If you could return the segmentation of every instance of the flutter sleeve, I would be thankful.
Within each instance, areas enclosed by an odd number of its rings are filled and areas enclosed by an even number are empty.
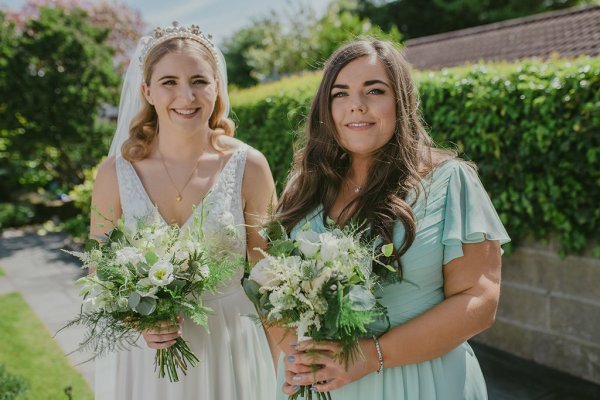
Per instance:
[[[472,167],[463,162],[457,162],[449,178],[445,208],[445,217],[442,241],[444,248],[444,259],[442,263],[446,264],[456,258],[463,256],[462,243],[477,243],[486,240],[498,240],[501,245],[511,241],[487,193],[484,189],[476,172]]]

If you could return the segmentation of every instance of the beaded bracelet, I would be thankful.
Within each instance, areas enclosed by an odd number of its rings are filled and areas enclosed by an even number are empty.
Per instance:
[[[383,369],[383,355],[380,344],[376,336],[374,335],[373,334],[372,338],[374,342],[378,357],[378,368],[377,372],[378,374],[382,373]]]

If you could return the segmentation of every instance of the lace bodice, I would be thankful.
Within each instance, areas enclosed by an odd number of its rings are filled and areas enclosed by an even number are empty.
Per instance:
[[[244,219],[242,199],[242,183],[248,146],[243,145],[232,154],[220,173],[204,200],[204,210],[206,214],[203,229],[206,240],[212,241],[221,250],[246,255],[246,232],[244,224]],[[137,173],[130,162],[120,156],[116,157],[116,167],[121,205],[126,226],[131,225],[141,218],[157,218],[166,223],[160,214],[160,210],[156,208],[150,199]],[[231,286],[238,286],[244,271],[240,271],[231,281]],[[181,229],[185,229],[192,221],[195,213],[200,212],[200,206],[195,211],[184,224]],[[233,226],[236,232],[231,232],[228,226]]]

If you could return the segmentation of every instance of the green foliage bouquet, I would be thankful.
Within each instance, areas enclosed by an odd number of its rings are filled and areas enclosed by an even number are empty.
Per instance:
[[[376,280],[371,270],[373,262],[378,262],[381,255],[390,256],[393,249],[392,245],[386,245],[376,252],[374,244],[362,240],[362,232],[356,226],[348,226],[342,230],[331,223],[324,233],[317,233],[305,225],[294,239],[290,239],[281,225],[274,221],[265,230],[269,243],[268,253],[264,253],[265,258],[255,265],[244,285],[247,294],[256,306],[266,324],[275,324],[288,328],[295,328],[299,341],[309,339],[320,341],[330,340],[339,341],[341,346],[340,359],[347,367],[349,362],[361,355],[358,343],[358,338],[381,334],[390,328],[386,310],[377,300],[375,294]],[[300,396],[312,396],[312,392],[307,387],[303,387],[289,399],[296,399]],[[329,393],[316,393],[319,399],[331,398]]]
[[[89,328],[79,349],[91,349],[96,357],[112,351],[125,349],[135,345],[141,331],[154,328],[166,320],[176,325],[181,314],[207,329],[207,316],[212,310],[202,304],[201,294],[205,291],[215,291],[221,283],[227,281],[246,261],[241,257],[225,256],[213,248],[205,238],[202,229],[203,215],[195,215],[192,225],[182,230],[175,225],[166,225],[155,212],[156,218],[150,222],[141,218],[132,230],[120,219],[108,235],[103,245],[93,240],[89,241],[83,252],[66,251],[79,258],[90,272],[88,276],[79,279],[83,301],[80,315],[65,326],[83,325]],[[175,344],[168,348],[156,350],[155,363],[160,378],[164,378],[166,372],[170,381],[178,381],[178,370],[186,374],[188,365],[195,366],[199,360],[182,337],[178,337]]]

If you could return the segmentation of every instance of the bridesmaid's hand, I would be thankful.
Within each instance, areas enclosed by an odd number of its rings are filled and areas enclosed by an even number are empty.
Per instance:
[[[285,382],[282,389],[285,394],[292,395],[302,386],[312,385],[318,392],[327,392],[335,390],[360,379],[370,373],[378,370],[378,358],[374,344],[371,339],[360,339],[359,345],[364,357],[359,356],[354,362],[350,362],[346,370],[344,362],[337,357],[341,350],[339,343],[335,342],[319,342],[309,341],[301,342],[298,346],[298,352],[286,356],[284,360],[285,372]]]
[[[182,317],[178,317],[178,324],[175,324],[171,321],[166,321],[162,322],[154,329],[149,329],[141,332],[144,339],[149,348],[158,350],[167,348],[175,344],[176,340],[181,334],[184,321]]]

